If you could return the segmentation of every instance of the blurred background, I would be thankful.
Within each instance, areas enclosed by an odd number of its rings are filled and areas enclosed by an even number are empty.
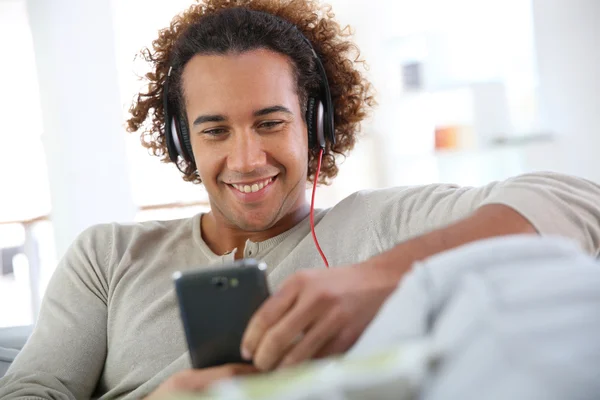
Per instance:
[[[600,0],[337,0],[329,2],[342,25],[352,25],[362,56],[370,66],[368,74],[377,91],[379,106],[365,125],[359,145],[343,164],[334,185],[317,191],[317,207],[329,207],[355,190],[401,185],[415,185],[436,182],[477,185],[533,170],[554,170],[600,181],[600,46]],[[139,144],[139,136],[125,134],[124,123],[131,100],[143,86],[137,77],[147,72],[147,66],[134,56],[154,39],[158,29],[167,26],[173,16],[191,4],[191,0],[98,0],[91,2],[76,0],[0,0],[0,271],[0,327],[33,324],[48,281],[60,257],[80,231],[93,224],[114,221],[125,222],[186,217],[209,208],[203,187],[185,183],[174,166],[162,164]]]

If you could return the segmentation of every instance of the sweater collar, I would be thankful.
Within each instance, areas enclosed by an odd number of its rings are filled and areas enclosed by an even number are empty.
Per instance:
[[[215,254],[206,243],[202,237],[201,230],[201,218],[206,213],[200,213],[192,217],[192,225],[193,239],[211,263],[219,260],[228,261],[233,261],[233,257],[237,251],[244,251],[244,249],[234,249],[226,254],[220,255]],[[310,214],[289,230],[288,230],[278,235],[263,241],[255,243],[248,239],[245,244],[246,248],[254,247],[258,248],[257,255],[263,254],[273,248],[280,244],[287,238],[294,233],[307,227],[310,229]],[[314,209],[315,220],[315,224],[320,221],[325,214],[323,209]]]

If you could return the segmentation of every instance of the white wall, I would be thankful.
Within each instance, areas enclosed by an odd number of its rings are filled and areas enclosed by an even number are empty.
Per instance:
[[[0,87],[0,120],[2,124],[0,131],[0,203],[0,221],[28,220],[48,213],[50,209],[50,199],[47,182],[44,151],[39,139],[42,131],[40,100],[35,65],[35,59],[24,1],[16,0],[1,0],[0,5],[0,74],[3,78]],[[3,242],[0,246],[10,244]]]
[[[84,1],[78,0],[27,0],[27,7],[32,33],[41,98],[43,121],[42,139],[46,154],[52,206],[52,219],[55,232],[57,255],[61,256],[77,235],[88,226],[101,222],[133,220],[136,211],[132,201],[123,129],[121,120],[119,90],[113,36],[111,8],[109,0]]]
[[[558,141],[554,147],[544,154],[538,153],[536,159],[540,165],[550,166],[600,182],[600,0],[534,0],[534,26],[540,91],[541,115],[543,124],[558,134]]]

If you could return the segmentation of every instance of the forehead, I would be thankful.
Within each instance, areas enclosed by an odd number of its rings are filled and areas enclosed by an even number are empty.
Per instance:
[[[188,112],[207,111],[221,112],[225,109],[243,108],[241,109],[257,108],[279,104],[291,106],[290,102],[298,102],[292,64],[287,56],[271,51],[263,49],[259,49],[240,53],[234,53],[222,55],[196,55],[185,66],[182,77],[183,90]]]

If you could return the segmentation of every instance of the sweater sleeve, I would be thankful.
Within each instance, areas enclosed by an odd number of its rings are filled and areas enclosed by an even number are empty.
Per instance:
[[[502,204],[513,209],[527,219],[541,235],[553,235],[565,237],[575,241],[588,253],[597,256],[600,252],[600,185],[590,181],[558,173],[540,172],[526,174],[480,187],[460,187],[453,185],[437,184],[424,186],[387,189],[366,194],[367,209],[383,249],[388,249],[402,241],[442,227],[466,217],[483,205],[492,204]]]
[[[57,267],[48,285],[41,307],[40,314],[32,335],[5,375],[0,381],[0,398],[5,400],[29,398],[42,399],[82,399],[91,397],[97,385],[105,362],[107,347],[107,308],[108,288],[106,272],[106,266],[110,256],[111,241],[110,230],[94,227],[83,232],[71,246]]]

